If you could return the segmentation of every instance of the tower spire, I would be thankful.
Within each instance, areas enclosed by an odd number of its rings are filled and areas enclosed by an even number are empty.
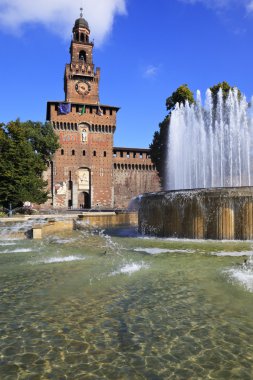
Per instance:
[[[83,18],[83,7],[80,7],[80,18]]]

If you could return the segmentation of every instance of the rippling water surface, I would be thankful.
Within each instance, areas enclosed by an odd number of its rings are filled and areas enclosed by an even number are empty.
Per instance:
[[[210,242],[141,238],[122,230],[108,232],[75,232],[70,236],[56,236],[40,241],[25,241],[0,239],[0,334],[0,379],[117,379],[121,380],[148,379],[253,379],[253,271],[251,263],[252,242]]]

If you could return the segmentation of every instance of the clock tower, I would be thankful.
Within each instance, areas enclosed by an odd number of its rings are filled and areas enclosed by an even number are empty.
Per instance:
[[[50,198],[46,206],[58,209],[106,209],[127,207],[131,198],[139,194],[150,191],[156,191],[160,188],[157,174],[150,158],[148,149],[113,147],[113,140],[116,127],[117,114],[119,107],[100,102],[99,91],[100,69],[95,67],[93,60],[93,52],[94,44],[90,40],[90,31],[88,23],[83,16],[81,7],[81,13],[79,18],[75,20],[72,32],[72,37],[70,45],[70,63],[65,64],[64,84],[65,100],[52,100],[47,102],[47,120],[52,126],[59,139],[60,147],[55,154],[45,175],[44,179],[48,181]]]
[[[86,102],[90,104],[99,104],[99,90],[100,70],[99,68],[95,69],[93,62],[93,42],[90,42],[90,31],[88,23],[83,17],[82,7],[80,17],[76,20],[72,31],[73,35],[70,48],[71,61],[66,66],[64,79],[65,101],[70,102],[82,103]]]
[[[81,7],[80,17],[76,19],[72,31],[73,33],[70,46],[70,62],[65,65],[64,83],[65,101],[47,101],[47,119],[51,124],[59,138],[60,148],[56,153],[52,161],[47,180],[50,184],[51,204],[54,208],[91,208],[95,207],[110,208],[114,206],[113,165],[113,137],[116,127],[116,114],[120,108],[100,103],[99,92],[100,69],[95,67],[93,60],[93,42],[90,42],[90,31],[88,23],[83,16]]]

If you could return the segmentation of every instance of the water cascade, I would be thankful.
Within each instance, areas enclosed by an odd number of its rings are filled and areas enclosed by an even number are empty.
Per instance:
[[[244,96],[235,88],[226,95],[220,89],[214,97],[209,89],[206,93],[206,99],[203,106],[199,90],[195,104],[177,104],[171,114],[168,137],[168,148],[166,168],[166,191],[158,193],[146,194],[142,197],[139,212],[139,231],[160,236],[170,236],[200,239],[253,239],[253,192],[252,188],[253,176],[253,158],[252,153],[253,119],[250,108]]]
[[[177,104],[171,115],[171,119],[168,137],[168,161],[167,168],[166,189],[170,190],[219,187],[251,186],[253,181],[252,164],[252,154],[253,120],[250,114],[250,109],[245,98],[236,89],[230,90],[226,99],[220,88],[214,103],[210,88],[206,93],[206,99],[203,107],[200,94],[198,90],[196,104],[191,105],[187,102],[183,105]]]

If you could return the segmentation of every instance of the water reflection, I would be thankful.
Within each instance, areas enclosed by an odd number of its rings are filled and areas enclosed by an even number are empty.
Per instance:
[[[1,292],[0,309],[2,317],[0,321],[1,339],[0,379],[155,379],[250,379],[253,367],[252,328],[252,296],[253,282],[246,288],[241,280],[232,275],[236,270],[240,272],[243,279],[252,274],[252,268],[244,263],[245,258],[251,256],[251,242],[200,242],[179,240],[145,239],[121,230],[108,231],[75,231],[72,235],[53,236],[40,242],[30,240],[0,241]]]

